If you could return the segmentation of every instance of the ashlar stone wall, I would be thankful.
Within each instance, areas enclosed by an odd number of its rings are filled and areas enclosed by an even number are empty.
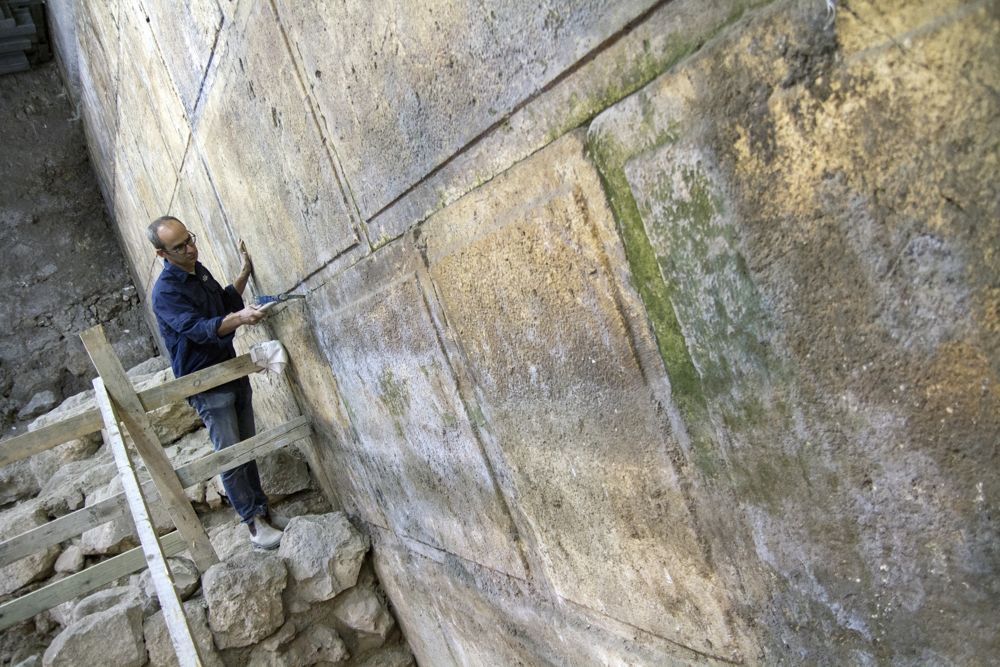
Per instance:
[[[142,231],[150,220],[169,211],[199,235],[203,261],[218,275],[234,275],[240,238],[256,259],[253,291],[306,293],[240,341],[278,336],[292,352],[292,377],[262,413],[266,421],[302,410],[315,420],[323,485],[371,536],[378,575],[420,664],[976,664],[998,653],[997,444],[1000,440],[1000,197],[997,189],[1000,11],[993,1],[841,0],[834,14],[823,0],[399,2],[87,0],[53,18],[74,23],[81,114],[98,176],[137,282],[148,292],[158,270]]]

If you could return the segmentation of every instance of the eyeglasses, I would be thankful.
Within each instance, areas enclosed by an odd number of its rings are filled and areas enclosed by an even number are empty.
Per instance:
[[[181,243],[171,248],[166,249],[167,253],[179,254],[183,252],[185,248],[189,245],[194,246],[196,245],[196,235],[192,233],[189,233],[188,238]]]

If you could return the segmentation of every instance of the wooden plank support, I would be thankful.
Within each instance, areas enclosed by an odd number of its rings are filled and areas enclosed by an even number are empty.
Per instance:
[[[91,409],[58,422],[7,440],[0,444],[0,466],[2,466],[47,450],[58,445],[90,434],[99,431],[103,425],[101,419],[99,411]]]
[[[249,353],[236,358],[144,390],[138,394],[143,409],[148,412],[261,370],[252,362]],[[0,442],[0,467],[46,450],[63,443],[99,431],[102,426],[100,411],[94,408],[51,425]]]
[[[257,458],[301,439],[311,434],[310,418],[301,416],[286,423],[185,465],[176,471],[182,485],[186,487],[211,478],[220,473]]]
[[[124,494],[118,494],[93,505],[82,508],[0,542],[0,568],[12,562],[43,550],[52,545],[65,541],[90,529],[117,518],[128,510]]]
[[[121,493],[93,505],[80,509],[25,532],[0,542],[0,567],[64,541],[82,533],[86,530],[117,518],[127,511],[125,495]],[[225,449],[179,467],[175,471],[181,484],[185,488],[210,479],[225,470],[261,456],[310,436],[312,432],[309,417],[302,416]],[[151,480],[142,485],[143,495],[148,498],[157,492]]]
[[[98,325],[80,334],[86,349],[132,438],[134,444],[145,465],[156,488],[162,503],[175,525],[188,542],[193,559],[200,572],[204,572],[212,565],[218,562],[218,558],[201,523],[186,496],[176,474],[150,424],[147,416],[120,362],[106,338],[102,326]]]
[[[104,421],[108,444],[112,451],[128,504],[146,561],[180,667],[201,667],[202,661],[198,649],[194,641],[165,556],[163,552],[134,468],[118,427],[118,416],[101,378],[96,378],[93,382],[96,400]]]
[[[15,599],[0,606],[0,631],[31,617],[40,612],[93,591],[123,577],[145,568],[147,562],[140,546],[92,566],[82,571],[45,586],[33,592]],[[181,553],[187,549],[187,544],[178,531],[174,531],[159,539],[164,553],[168,557]]]
[[[146,412],[174,403],[196,394],[262,370],[252,360],[249,353],[238,357],[144,390],[138,393],[139,401]]]

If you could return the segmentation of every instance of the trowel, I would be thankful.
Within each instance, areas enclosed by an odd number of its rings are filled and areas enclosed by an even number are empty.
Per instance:
[[[291,294],[286,292],[278,295],[260,295],[255,298],[252,305],[255,309],[266,312],[276,306],[277,304],[297,299],[305,299],[305,295],[301,294]]]

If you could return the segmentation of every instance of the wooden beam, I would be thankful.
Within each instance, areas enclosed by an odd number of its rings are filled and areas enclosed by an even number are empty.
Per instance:
[[[176,474],[151,426],[145,411],[113,349],[106,339],[102,326],[98,325],[80,334],[86,349],[132,438],[133,442],[147,469],[160,497],[160,501],[181,533],[188,542],[194,562],[202,573],[219,560],[202,525],[185,494]]]
[[[31,617],[40,612],[88,593],[116,580],[145,568],[146,562],[141,547],[137,547],[104,561],[0,606],[0,631]],[[159,539],[164,553],[168,557],[181,553],[187,549],[185,541],[177,530]]]
[[[252,360],[249,353],[144,390],[137,394],[145,411],[149,412],[160,407],[177,402],[191,396],[261,370]]]
[[[188,487],[200,481],[210,479],[215,475],[257,458],[305,437],[311,433],[310,421],[308,417],[300,416],[286,423],[219,451],[214,452],[196,461],[191,462],[177,469],[177,475],[183,486]]]
[[[141,404],[147,412],[184,399],[192,395],[221,385],[260,370],[247,354],[144,390],[138,394]],[[68,441],[99,431],[102,425],[99,409],[94,408],[54,424],[0,442],[0,467],[46,450]]]
[[[127,504],[122,493],[95,504],[82,508],[0,542],[0,567],[64,541],[102,524],[117,518],[127,512]]]
[[[62,443],[99,431],[102,426],[100,414],[95,408],[58,422],[4,441],[0,445],[0,467],[16,461],[47,450]]]
[[[95,398],[105,423],[106,441],[112,451],[128,504],[155,590],[180,667],[200,667],[202,663],[198,649],[194,641],[163,552],[145,499],[141,491],[139,480],[118,427],[118,417],[101,377],[92,381],[95,389]]]
[[[115,519],[128,511],[124,494],[120,493],[93,505],[85,507],[0,542],[0,567],[76,536],[93,527]],[[309,418],[302,416],[225,449],[179,467],[175,471],[182,486],[186,488],[210,479],[221,472],[310,436],[311,430]],[[146,481],[142,487],[143,496],[150,497],[157,492],[152,481]]]

